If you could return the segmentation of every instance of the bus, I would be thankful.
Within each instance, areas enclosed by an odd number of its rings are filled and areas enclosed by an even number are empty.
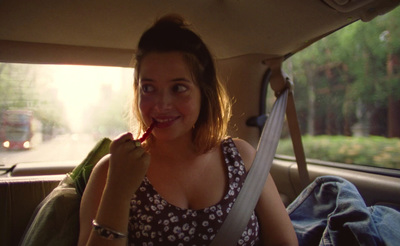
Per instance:
[[[11,150],[17,150],[30,149],[38,144],[42,141],[42,125],[40,121],[35,118],[33,112],[30,110],[7,110],[2,113],[1,122],[0,134],[3,148]]]

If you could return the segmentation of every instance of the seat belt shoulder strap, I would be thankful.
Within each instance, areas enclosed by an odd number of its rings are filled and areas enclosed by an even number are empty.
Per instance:
[[[245,228],[246,227],[250,217],[253,212],[268,176],[280,137],[284,120],[289,89],[286,89],[278,98],[274,105],[271,113],[264,128],[260,139],[255,158],[242,188],[232,208],[216,236],[210,245],[214,246],[227,245],[236,245]]]

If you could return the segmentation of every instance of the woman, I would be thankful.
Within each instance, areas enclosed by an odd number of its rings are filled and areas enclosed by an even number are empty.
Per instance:
[[[255,155],[255,149],[243,140],[226,137],[227,126],[230,115],[230,103],[224,88],[217,78],[213,59],[203,41],[188,28],[180,16],[170,15],[161,19],[152,27],[144,33],[139,42],[136,58],[134,89],[135,98],[133,110],[140,125],[140,133],[152,124],[154,128],[150,137],[141,146],[130,133],[122,134],[113,141],[110,147],[110,154],[101,160],[94,169],[83,196],[81,205],[79,245],[209,245],[226,217],[241,187]],[[291,222],[281,201],[272,177],[269,177],[253,214],[237,245],[297,245],[297,240]]]

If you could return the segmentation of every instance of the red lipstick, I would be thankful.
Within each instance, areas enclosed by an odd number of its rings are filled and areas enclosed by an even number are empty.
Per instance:
[[[140,143],[144,142],[150,135],[152,131],[156,124],[154,120],[150,126],[138,140],[139,142],[140,140]]]

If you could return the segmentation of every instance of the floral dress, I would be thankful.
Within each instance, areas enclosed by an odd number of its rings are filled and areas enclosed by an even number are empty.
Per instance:
[[[174,206],[161,197],[150,183],[146,176],[141,185],[131,200],[131,204],[129,226],[129,245],[185,245],[196,246],[209,245],[215,236],[231,209],[235,201],[247,175],[244,164],[232,139],[228,137],[222,141],[221,146],[226,166],[226,170],[228,174],[229,188],[223,199],[218,203],[210,207],[198,210],[184,209]],[[255,245],[259,244],[259,225],[258,220],[254,212],[253,213],[237,245]]]

